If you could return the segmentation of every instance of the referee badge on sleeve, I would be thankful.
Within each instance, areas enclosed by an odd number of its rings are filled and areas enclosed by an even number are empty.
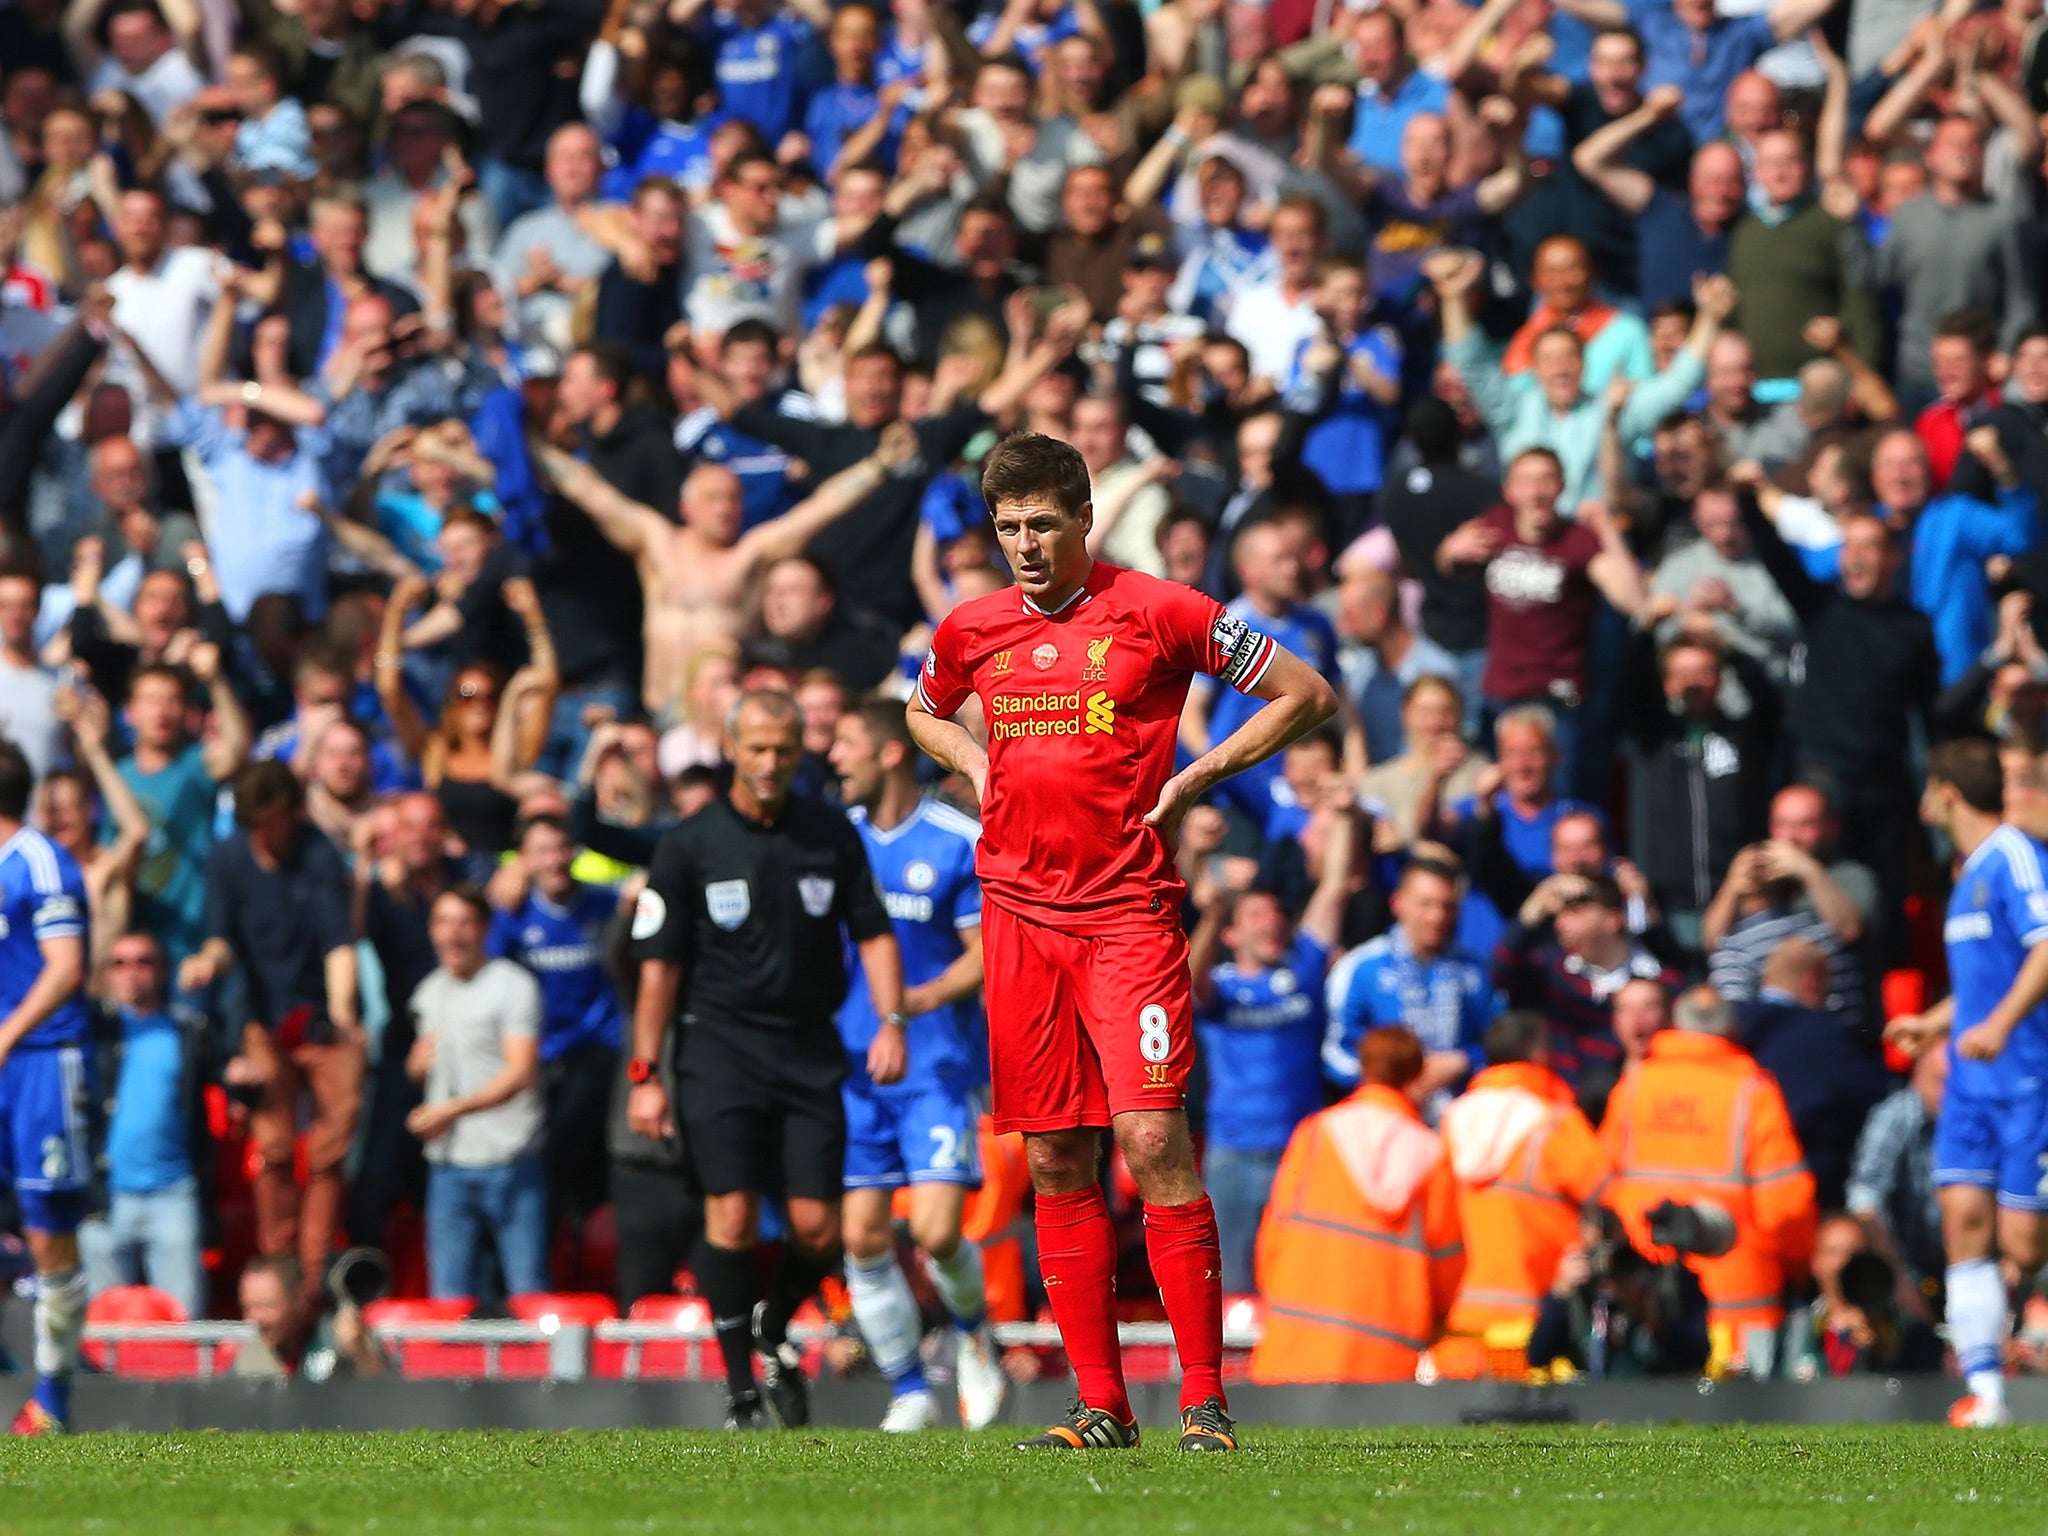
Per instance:
[[[636,940],[645,940],[660,932],[666,920],[666,908],[664,898],[651,887],[643,887],[636,901],[631,928],[631,937]]]
[[[705,888],[705,897],[709,916],[715,925],[726,931],[735,930],[745,922],[751,911],[749,886],[745,878],[708,883]]]

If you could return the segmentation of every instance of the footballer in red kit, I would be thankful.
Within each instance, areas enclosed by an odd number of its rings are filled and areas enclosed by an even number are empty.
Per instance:
[[[920,746],[939,763],[969,777],[981,798],[979,853],[993,1108],[998,1130],[1024,1132],[1031,1166],[1042,1272],[1080,1392],[1069,1418],[1023,1446],[1116,1448],[1138,1443],[1115,1338],[1115,1236],[1099,1183],[1100,1129],[1111,1128],[1143,1197],[1148,1253],[1183,1363],[1181,1446],[1194,1451],[1236,1448],[1221,1384],[1221,1265],[1213,1210],[1196,1173],[1184,1104],[1194,1049],[1191,989],[1173,842],[1184,813],[1220,781],[1273,754],[1335,713],[1334,692],[1312,668],[1196,590],[1092,559],[1086,544],[1093,520],[1089,475],[1078,451],[1053,438],[1025,433],[1001,442],[984,463],[983,492],[1017,585],[957,607],[937,630],[907,717]],[[1177,724],[1194,674],[1207,674],[1268,702],[1240,728],[1178,774],[1174,772]],[[972,696],[981,702],[988,747],[951,718]]]

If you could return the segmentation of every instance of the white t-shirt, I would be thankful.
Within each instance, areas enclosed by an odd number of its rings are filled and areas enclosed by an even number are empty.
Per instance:
[[[1227,328],[1228,334],[1247,348],[1251,375],[1271,380],[1278,387],[1284,387],[1300,345],[1314,336],[1322,324],[1313,304],[1313,289],[1305,290],[1301,298],[1291,304],[1284,298],[1278,276],[1240,292],[1233,306]]]
[[[424,1103],[435,1104],[474,1093],[504,1068],[506,1039],[539,1035],[543,1002],[533,974],[508,959],[490,959],[466,981],[440,966],[421,982],[410,1000],[420,1034],[435,1036],[433,1058],[424,1087]],[[538,1148],[542,1140],[544,1111],[540,1090],[529,1086],[502,1103],[458,1118],[447,1134],[425,1144],[427,1161],[463,1167],[498,1167]]]
[[[157,126],[161,127],[172,111],[198,93],[206,83],[191,61],[180,49],[172,46],[139,76],[132,74],[111,56],[105,57],[93,76],[87,94],[92,95],[109,88],[121,90],[136,98]]]
[[[57,685],[56,673],[41,666],[18,668],[0,659],[0,734],[20,749],[38,780],[65,761],[62,747],[64,726],[54,713],[54,698]]]
[[[775,325],[784,336],[799,337],[802,282],[807,271],[832,257],[835,234],[831,219],[785,219],[766,236],[741,235],[723,204],[714,202],[700,210],[690,219],[688,265],[692,278],[685,305],[692,326],[721,334],[743,319],[761,318]]]
[[[142,274],[125,265],[107,280],[115,301],[113,322],[140,348],[181,398],[197,388],[199,344],[218,293],[214,252],[189,245],[165,251],[152,272]],[[141,371],[127,346],[116,344],[109,356],[107,378],[127,389],[134,402],[136,442],[152,448],[161,415],[152,407]]]

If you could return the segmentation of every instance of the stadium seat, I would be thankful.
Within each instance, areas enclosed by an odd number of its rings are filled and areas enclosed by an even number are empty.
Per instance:
[[[545,1325],[550,1316],[559,1323],[589,1326],[616,1318],[618,1313],[612,1298],[606,1295],[576,1292],[565,1293],[543,1292],[512,1296],[508,1302],[508,1312],[516,1319]]]
[[[1926,975],[1918,968],[1901,968],[1886,972],[1882,979],[1882,1022],[1888,1022],[1893,1018],[1922,1012],[1926,1006]],[[1888,1040],[1883,1049],[1885,1067],[1891,1071],[1901,1073],[1912,1070],[1913,1057]]]
[[[169,1380],[188,1379],[201,1375],[201,1346],[195,1343],[136,1341],[123,1343],[85,1343],[81,1351],[87,1366],[112,1374],[133,1379]],[[145,1285],[114,1287],[93,1298],[87,1309],[87,1324],[116,1325],[178,1324],[190,1321],[181,1305],[170,1295]]]
[[[592,1293],[530,1293],[509,1298],[506,1309],[512,1318],[538,1325],[550,1334],[562,1324],[589,1326],[618,1317],[611,1297]],[[547,1379],[552,1374],[553,1350],[549,1340],[501,1345],[497,1353],[497,1371],[500,1377],[531,1380]]]
[[[592,1375],[611,1378],[696,1379],[704,1375],[704,1345],[701,1341],[681,1339],[637,1342],[599,1339],[592,1344]],[[644,1297],[634,1303],[627,1316],[633,1322],[669,1324],[679,1328],[709,1327],[711,1320],[710,1305],[698,1296],[665,1295]]]
[[[480,1377],[486,1374],[489,1355],[484,1345],[413,1339],[386,1341],[403,1374],[421,1378]],[[373,1329],[398,1325],[461,1321],[471,1317],[475,1304],[472,1298],[392,1298],[374,1302],[364,1309],[365,1322]]]

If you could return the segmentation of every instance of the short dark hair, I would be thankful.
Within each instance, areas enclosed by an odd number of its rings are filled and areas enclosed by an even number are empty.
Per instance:
[[[1929,754],[1927,772],[1929,780],[1954,787],[1967,805],[1983,814],[1998,815],[2003,812],[2003,776],[1996,745],[1979,737],[1948,741],[1935,746]]]
[[[982,496],[993,513],[1001,503],[1039,497],[1048,498],[1066,514],[1075,515],[1092,500],[1092,486],[1085,460],[1071,444],[1043,434],[1026,432],[1013,435],[999,442],[984,459],[981,482]]]
[[[737,322],[726,330],[719,343],[720,357],[725,356],[735,345],[756,344],[767,346],[772,355],[779,349],[782,337],[772,324],[758,317],[748,317]]]
[[[636,376],[631,355],[623,345],[613,341],[598,339],[587,342],[577,350],[589,357],[598,374],[613,385],[617,395],[622,399]]]
[[[764,165],[780,174],[780,168],[772,156],[762,149],[748,147],[737,152],[728,159],[720,182],[736,182],[744,170],[753,165]]]
[[[1987,356],[1995,349],[1997,341],[1997,326],[1993,319],[1981,310],[1970,308],[1962,308],[1941,316],[1933,330],[1933,339],[1959,339],[1967,341],[1980,357]]]
[[[139,665],[129,676],[127,687],[127,697],[132,700],[143,683],[152,679],[168,681],[177,689],[181,699],[189,702],[188,674],[178,666],[161,662]]]
[[[271,759],[248,764],[236,778],[234,790],[234,813],[236,824],[246,830],[260,816],[283,808],[296,817],[304,805],[304,787],[288,764],[281,760]]]
[[[452,899],[466,906],[481,923],[488,926],[492,919],[492,909],[482,887],[476,883],[464,881],[453,884],[443,889],[435,899],[435,905],[442,901]]]
[[[1487,1062],[1494,1064],[1534,1061],[1548,1046],[1548,1028],[1542,1013],[1529,1009],[1511,1009],[1499,1016],[1484,1032],[1482,1044]]]
[[[902,746],[909,761],[915,762],[916,746],[909,729],[904,706],[899,701],[883,697],[869,697],[855,706],[852,713],[860,719],[878,747],[892,742]]]
[[[522,846],[528,834],[537,828],[547,828],[568,835],[567,823],[562,817],[550,812],[541,812],[520,819],[514,829],[513,847]]]
[[[11,740],[0,738],[0,815],[19,821],[26,815],[35,784],[34,772],[22,750]]]

